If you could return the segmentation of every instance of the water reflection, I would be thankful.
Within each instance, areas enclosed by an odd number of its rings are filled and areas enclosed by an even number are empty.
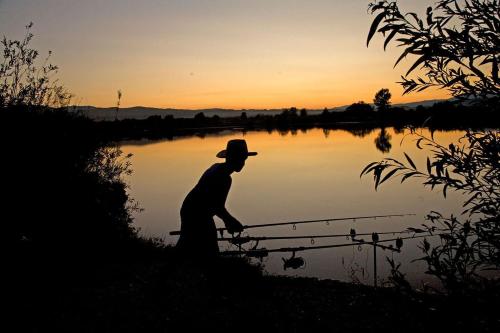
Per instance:
[[[360,127],[362,128],[357,128],[347,129],[347,131],[355,136],[362,138],[372,133],[375,130],[372,128],[366,128]]]
[[[377,137],[375,138],[374,142],[377,149],[381,152],[385,154],[385,153],[389,153],[392,147],[392,145],[390,141],[392,137],[388,133],[385,128],[381,128],[379,133]]]
[[[252,148],[259,152],[259,158],[247,161],[249,166],[244,175],[235,175],[226,206],[246,225],[347,216],[380,215],[395,213],[417,213],[412,217],[357,221],[349,220],[336,223],[297,226],[295,231],[291,226],[251,232],[248,236],[280,236],[342,233],[349,233],[349,229],[355,229],[357,233],[365,233],[403,230],[410,226],[417,227],[423,223],[423,218],[430,210],[440,210],[443,214],[460,213],[462,200],[457,193],[451,193],[445,200],[439,192],[430,192],[417,181],[410,180],[402,184],[398,182],[389,182],[378,191],[374,190],[372,180],[367,177],[360,179],[359,174],[365,165],[372,161],[380,160],[384,153],[374,142],[382,141],[384,148],[392,140],[401,140],[403,133],[397,133],[391,128],[384,128],[379,132],[372,129],[341,130],[333,129],[314,129],[297,131],[295,135],[286,135],[287,131],[250,131],[245,134],[245,139]],[[230,139],[244,138],[241,131],[227,131],[216,134],[210,133],[201,138],[195,136],[178,138],[172,141],[158,141],[140,145],[126,144],[122,146],[123,152],[135,154],[132,160],[134,172],[129,180],[131,195],[140,202],[145,211],[136,216],[135,223],[144,235],[161,237],[173,245],[178,237],[170,236],[169,232],[180,228],[179,206],[203,170],[217,160],[213,154]],[[286,269],[285,273],[289,274],[351,280],[353,272],[363,272],[358,279],[370,279],[373,252],[369,246],[361,247],[353,246],[344,248],[316,250],[301,254],[307,263],[307,268],[298,271]],[[404,251],[399,255],[377,250],[378,263],[385,263],[385,256],[394,255],[395,260],[405,263],[419,256],[418,240],[405,240]],[[425,167],[426,156],[424,152],[415,148],[408,139],[408,145],[390,147],[392,157],[400,158],[406,150],[417,164]],[[310,246],[310,239],[297,240],[278,240],[270,242],[261,242],[260,246],[269,248]],[[283,274],[284,263],[280,255],[271,255],[264,260],[266,271]],[[456,141],[463,132],[435,132],[435,139],[444,144]],[[387,265],[381,265],[378,273],[382,277],[390,271]],[[220,244],[222,250],[234,250],[234,244]],[[316,239],[316,245],[329,245],[329,240]],[[223,226],[222,221],[216,220],[219,228]],[[413,271],[419,270],[411,265]]]

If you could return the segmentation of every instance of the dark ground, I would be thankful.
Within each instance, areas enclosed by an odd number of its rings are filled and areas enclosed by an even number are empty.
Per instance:
[[[499,332],[500,316],[498,312],[498,296],[490,295],[490,299],[454,300],[440,296],[402,293],[388,288],[376,290],[370,287],[330,280],[268,276],[262,274],[259,267],[249,265],[242,259],[226,258],[210,266],[199,267],[176,259],[170,254],[155,255],[118,262],[102,260],[98,267],[94,265],[59,269],[52,268],[38,258],[38,264],[28,261],[19,265],[17,271],[5,274],[13,279],[6,285],[8,310],[6,319],[12,320],[13,330],[23,332],[60,331],[73,332],[164,332],[197,329],[221,331],[264,331],[284,332],[323,331],[347,332],[373,330],[388,332],[471,331]]]
[[[108,142],[99,136],[106,128],[99,129],[95,123],[60,112],[37,113],[6,110],[2,113],[1,132],[5,146],[2,167],[5,212],[0,237],[3,250],[1,300],[4,305],[2,327],[4,332],[164,332],[197,329],[223,331],[271,331],[281,332],[324,331],[346,332],[381,329],[385,332],[473,331],[500,332],[500,293],[496,291],[459,299],[448,297],[402,293],[392,289],[379,289],[336,281],[268,276],[241,260],[227,259],[202,267],[181,261],[168,249],[141,242],[129,227],[131,221],[127,208],[126,185],[117,178],[115,170],[94,156]],[[110,123],[105,126],[119,126],[112,136],[120,138],[122,133],[129,135],[127,122]],[[158,134],[168,133],[162,127],[173,123],[169,119],[149,119],[152,129],[161,120]],[[138,126],[137,135],[143,135],[145,128]]]

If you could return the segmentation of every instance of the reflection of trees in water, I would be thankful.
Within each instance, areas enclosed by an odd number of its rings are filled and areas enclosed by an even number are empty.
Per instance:
[[[284,130],[280,129],[281,130],[278,130],[279,135],[281,136],[285,136],[287,135],[289,131],[288,130]]]
[[[403,126],[394,126],[393,129],[395,134],[403,134],[404,132],[405,127]]]
[[[354,128],[350,129],[346,129],[346,131],[357,137],[361,137],[362,138],[368,135],[373,132],[374,129],[372,128]]]
[[[381,128],[379,135],[376,137],[374,141],[377,149],[383,153],[389,153],[392,147],[390,141],[392,137],[391,136],[385,129],[386,128]]]
[[[336,128],[320,127],[325,139],[329,138],[333,131],[345,131],[351,134],[356,137],[364,138],[374,132],[377,128],[369,127],[360,127],[344,128]],[[392,148],[392,144],[391,143],[392,137],[384,127],[381,127],[378,135],[374,141],[377,149],[383,153],[389,153]],[[311,128],[302,127],[300,128],[266,128],[265,131],[270,135],[276,132],[281,136],[285,137],[289,135],[293,136],[297,136],[299,132],[302,134],[307,134]],[[395,133],[398,134],[404,133],[404,127],[397,128],[399,129],[394,128]],[[317,127],[312,129],[318,129]]]

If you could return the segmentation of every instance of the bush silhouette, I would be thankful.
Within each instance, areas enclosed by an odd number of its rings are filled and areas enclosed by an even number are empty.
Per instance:
[[[32,254],[40,255],[50,253],[50,259],[61,258],[97,258],[107,253],[119,251],[130,242],[138,239],[132,225],[132,211],[138,207],[127,194],[124,176],[130,173],[130,163],[127,156],[122,156],[120,149],[106,140],[94,122],[75,113],[70,113],[65,106],[69,101],[70,95],[51,78],[58,66],[44,63],[38,68],[37,61],[38,52],[28,46],[33,36],[29,31],[31,23],[23,41],[2,40],[4,60],[0,70],[0,98],[1,140],[8,143],[3,151],[2,173],[4,177],[5,204],[10,213],[4,220],[3,242],[10,246],[13,256],[20,254],[20,249],[30,250]]]
[[[359,101],[359,102],[351,104],[350,106],[346,108],[346,111],[349,112],[369,112],[373,111],[373,107],[363,101]]]

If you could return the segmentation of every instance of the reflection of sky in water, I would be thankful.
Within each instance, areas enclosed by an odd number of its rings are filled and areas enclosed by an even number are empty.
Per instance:
[[[319,128],[304,133],[300,131],[295,135],[281,135],[277,132],[228,133],[216,136],[182,138],[171,141],[161,141],[143,145],[126,145],[122,147],[125,153],[132,153],[133,174],[129,179],[131,195],[139,201],[144,211],[136,216],[136,224],[144,235],[164,237],[168,243],[175,243],[176,237],[169,236],[167,232],[179,229],[179,209],[185,196],[195,184],[203,172],[212,164],[221,161],[214,156],[219,150],[224,149],[227,141],[234,138],[246,138],[250,150],[259,152],[258,156],[249,158],[242,172],[232,174],[233,183],[226,205],[229,211],[244,224],[254,224],[339,217],[409,213],[418,214],[411,217],[352,221],[299,225],[295,231],[291,226],[275,228],[255,229],[250,230],[252,236],[312,235],[317,234],[348,233],[351,227],[360,233],[404,230],[407,226],[418,226],[424,221],[423,216],[431,210],[437,210],[445,214],[460,213],[462,199],[458,193],[449,193],[446,200],[438,190],[432,192],[413,179],[401,184],[399,180],[389,181],[375,192],[371,176],[359,178],[360,171],[370,162],[389,156],[404,160],[403,151],[407,152],[419,167],[425,168],[426,152],[417,149],[409,136],[400,147],[402,133],[396,134],[393,129],[385,129],[393,145],[389,154],[378,151],[375,142],[381,131],[376,130],[363,137],[340,130],[331,130],[327,133]],[[366,245],[360,249],[351,247],[310,251],[297,254],[306,258],[307,266],[304,270],[286,270],[291,274],[350,280],[350,269],[358,267],[357,277],[368,284],[372,279],[372,249]],[[418,240],[405,241],[402,254],[393,254],[396,260],[406,262],[419,256]],[[302,240],[263,242],[259,245],[269,248],[311,245],[310,240]],[[272,273],[283,273],[281,257],[291,255],[271,254],[266,261],[266,269]],[[436,140],[445,145],[460,138],[461,132],[435,132]],[[385,256],[393,257],[390,252],[378,250],[379,275],[385,276],[389,268],[385,261]],[[315,245],[347,242],[341,239],[316,239]],[[404,265],[406,272],[419,271],[424,267],[420,265]],[[222,222],[216,219],[217,227],[223,227]],[[412,273],[412,279],[418,279],[419,275]],[[390,234],[384,238],[395,238]],[[220,244],[222,250],[227,244]],[[362,273],[364,267],[365,280]]]

